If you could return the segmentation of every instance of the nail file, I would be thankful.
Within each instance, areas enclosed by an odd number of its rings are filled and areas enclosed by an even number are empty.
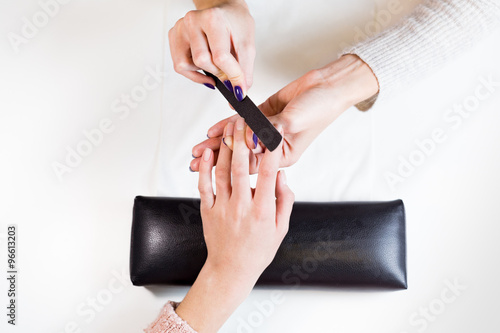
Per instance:
[[[267,118],[259,109],[247,95],[241,102],[236,99],[233,92],[228,90],[224,84],[215,76],[209,72],[203,71],[206,75],[214,79],[216,87],[233,107],[239,115],[243,117],[248,125],[268,150],[272,151],[276,149],[282,140],[282,136]]]

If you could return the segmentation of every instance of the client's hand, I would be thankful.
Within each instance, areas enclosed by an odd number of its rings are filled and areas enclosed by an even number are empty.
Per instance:
[[[279,167],[285,167],[294,164],[314,139],[344,111],[348,108],[376,94],[378,90],[378,83],[370,68],[360,59],[354,55],[346,55],[320,69],[311,71],[302,77],[291,83],[272,96],[259,107],[262,111],[275,126],[279,124],[283,126],[284,134],[284,143],[280,151]],[[204,149],[208,148],[216,150],[220,143],[224,126],[229,122],[234,121],[235,115],[219,122],[208,130],[209,138],[193,148],[192,153],[195,158],[189,165],[194,172],[199,170],[200,156]],[[247,146],[252,149],[249,168],[251,173],[256,173],[262,160],[262,145],[255,143],[252,133],[248,128],[246,135]],[[230,138],[224,142],[231,148],[232,142]]]
[[[198,332],[216,332],[235,309],[248,295],[262,272],[272,261],[288,229],[289,220],[294,200],[294,193],[287,187],[284,171],[278,173],[280,153],[283,142],[275,152],[265,151],[260,165],[256,188],[252,189],[249,182],[249,150],[245,142],[245,124],[243,118],[239,117],[235,124],[229,123],[225,128],[225,136],[233,137],[233,151],[223,144],[220,148],[215,172],[216,182],[216,195],[214,195],[212,184],[212,168],[215,162],[214,152],[210,149],[206,148],[200,161],[199,188],[201,199],[201,211],[204,235],[208,252],[208,258],[196,281],[176,311],[179,316],[185,320]]]

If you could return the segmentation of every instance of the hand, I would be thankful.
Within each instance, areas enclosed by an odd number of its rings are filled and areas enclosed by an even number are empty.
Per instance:
[[[196,71],[203,69],[217,76],[228,88],[234,92],[237,99],[242,100],[246,95],[246,91],[251,87],[253,79],[253,69],[255,56],[254,21],[244,0],[232,0],[228,1],[218,0],[196,0],[197,9],[189,12],[175,24],[168,34],[171,54],[176,72],[185,76],[195,82],[204,84],[213,89],[215,84],[214,80]]]
[[[203,230],[208,253],[207,260],[195,283],[177,309],[177,314],[186,321],[198,332],[215,332],[246,297],[263,271],[272,261],[287,231],[294,198],[294,194],[286,184],[284,172],[278,170],[281,146],[273,152],[264,151],[255,190],[250,187],[249,176],[249,157],[250,151],[245,144],[245,126],[243,118],[239,117],[234,124],[229,122],[225,128],[225,136],[233,138],[233,152],[225,144],[221,144],[215,172],[216,182],[216,197],[212,185],[212,170],[215,160],[214,152],[207,147],[203,153],[200,165],[199,186],[201,201],[200,207],[203,224]]]
[[[231,136],[234,128],[234,152],[224,145],[219,154],[216,170],[217,197],[213,193],[211,175],[212,166],[209,161],[213,158],[213,152],[209,149],[205,150],[202,161],[199,180],[199,187],[201,198],[201,213],[204,224],[204,234],[208,252],[207,264],[217,270],[233,274],[245,276],[256,280],[262,272],[271,262],[287,230],[289,218],[293,202],[293,194],[285,184],[283,170],[277,179],[279,153],[266,151],[263,158],[255,190],[250,188],[249,177],[249,161],[248,156],[250,152],[245,143],[245,124],[243,118],[239,117],[234,125],[228,123],[226,136]]]
[[[284,141],[281,151],[279,166],[286,167],[295,163],[306,149],[318,135],[348,108],[376,94],[378,90],[378,83],[370,68],[360,59],[354,55],[346,55],[320,69],[312,71],[283,88],[258,107],[274,125],[282,125],[284,132]],[[192,154],[196,157],[190,164],[192,171],[198,171],[201,152],[207,148],[216,150],[220,142],[223,129],[228,122],[234,121],[236,115],[220,121],[207,131],[210,138],[193,147]],[[263,145],[259,143],[255,148],[252,132],[248,129],[246,136],[247,147],[253,148],[249,159],[250,163],[249,168],[250,173],[256,173],[262,160]],[[233,146],[230,138],[225,140],[229,147]]]

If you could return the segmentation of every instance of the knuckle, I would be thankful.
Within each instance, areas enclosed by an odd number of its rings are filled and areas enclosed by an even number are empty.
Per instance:
[[[233,213],[232,213],[235,218],[239,220],[244,216],[244,212],[245,212],[244,208],[241,202],[239,202],[239,201],[235,203],[233,209]]]
[[[199,184],[198,187],[199,192],[203,194],[209,193],[210,190],[209,185],[210,184]]]
[[[213,25],[220,24],[220,20],[222,16],[222,12],[221,8],[217,7],[214,7],[204,10],[203,14],[205,19],[209,25]]]
[[[193,10],[189,11],[188,11],[184,17],[185,23],[191,26],[196,20],[196,15],[197,11]]]
[[[210,58],[208,54],[205,52],[195,52],[193,55],[193,61],[195,65],[202,68],[207,66],[210,62]]]
[[[239,163],[235,163],[232,167],[232,172],[233,176],[238,177],[242,177],[248,174],[248,173],[243,165]]]
[[[304,78],[306,86],[312,86],[316,85],[324,80],[324,76],[322,75],[321,71],[317,69],[312,69],[314,70],[311,70],[304,75]]]
[[[229,57],[228,53],[221,51],[215,51],[213,55],[213,60],[215,64],[219,66],[224,64],[228,61]]]
[[[265,168],[261,170],[259,170],[259,177],[266,178],[266,179],[276,177],[276,173],[275,170],[272,170]]]
[[[216,180],[217,178],[220,182],[220,179],[228,174],[229,170],[230,169],[221,165],[220,165],[216,167],[215,172]]]
[[[179,61],[174,63],[174,71],[180,74],[186,70],[187,64],[185,62]]]
[[[242,41],[239,46],[238,49],[239,52],[244,52],[248,54],[249,55],[255,55],[256,51],[256,49],[254,41],[249,39],[245,39],[247,40]]]

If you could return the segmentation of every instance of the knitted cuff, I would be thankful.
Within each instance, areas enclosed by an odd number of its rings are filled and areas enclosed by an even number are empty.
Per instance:
[[[379,83],[379,94],[356,105],[360,110],[366,110],[372,107],[376,101],[383,101],[399,90],[407,87],[417,79],[438,69],[451,59],[457,56],[477,42],[481,37],[492,30],[497,26],[500,15],[500,4],[492,0],[428,0],[417,6],[412,13],[401,22],[393,27],[350,48],[344,50],[341,54],[354,54],[358,56],[371,68]]]
[[[164,306],[161,311],[156,320],[147,327],[144,331],[146,333],[196,333],[196,331],[191,328],[188,323],[180,318],[175,311],[175,310],[180,303],[176,302],[168,301]]]

